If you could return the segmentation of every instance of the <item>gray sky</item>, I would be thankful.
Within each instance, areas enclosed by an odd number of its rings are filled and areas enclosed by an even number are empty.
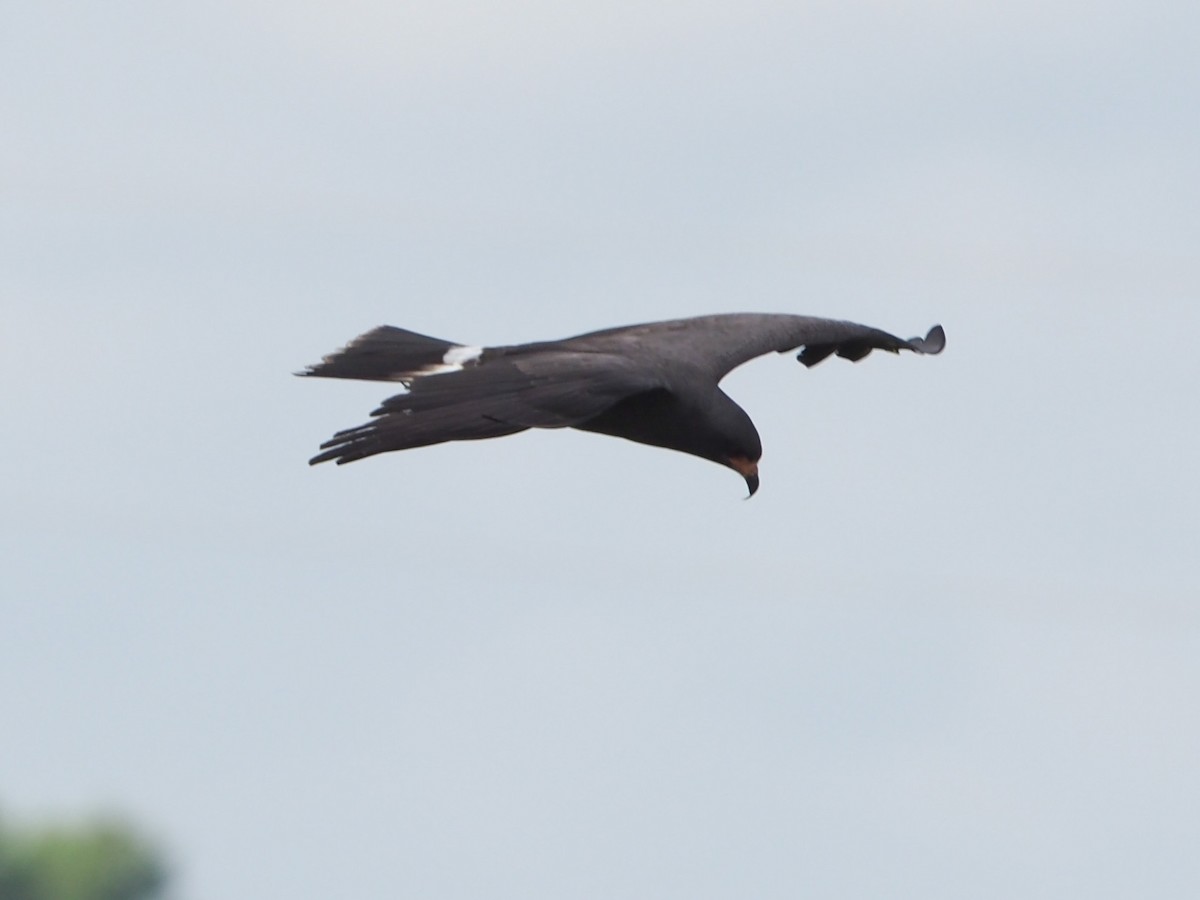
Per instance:
[[[1188,2],[523,3],[236,2],[92,4],[17,1],[0,12],[0,378],[4,651],[0,656],[0,802],[9,815],[38,817],[115,807],[148,826],[173,849],[184,900],[408,896],[438,898],[1193,898],[1200,893],[1200,494],[1196,335],[1200,320],[1200,10]],[[854,318],[907,336],[943,322],[950,346],[938,359],[874,355],[855,367],[836,359],[807,372],[789,357],[760,359],[725,382],[764,435],[763,488],[750,503],[737,476],[704,461],[591,435],[550,431],[309,470],[305,460],[334,430],[359,424],[388,386],[292,379],[290,373],[378,323],[485,345],[559,337],[609,325],[739,309]]]

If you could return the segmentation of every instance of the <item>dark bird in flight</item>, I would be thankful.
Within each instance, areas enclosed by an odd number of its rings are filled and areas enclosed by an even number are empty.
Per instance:
[[[407,390],[384,401],[367,424],[335,433],[309,464],[335,460],[339,465],[377,454],[446,442],[497,437],[535,428],[571,427],[689,453],[729,467],[744,477],[751,496],[757,490],[761,440],[748,414],[717,386],[723,377],[740,364],[767,353],[799,350],[797,359],[809,368],[832,354],[856,362],[875,349],[937,355],[946,345],[942,326],[934,326],[924,338],[901,339],[884,331],[850,322],[787,314],[724,314],[613,328],[562,340],[494,347],[467,346],[390,326],[376,327],[298,375],[400,382]]]

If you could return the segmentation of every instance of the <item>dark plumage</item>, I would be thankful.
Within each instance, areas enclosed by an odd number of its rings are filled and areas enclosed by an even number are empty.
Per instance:
[[[766,353],[799,350],[798,361],[809,367],[834,354],[857,362],[875,349],[937,355],[946,344],[943,329],[935,325],[924,338],[901,339],[878,329],[849,322],[784,314],[725,314],[614,328],[563,340],[497,347],[470,347],[389,326],[377,327],[298,375],[402,382],[408,391],[389,398],[372,413],[373,421],[335,434],[309,464],[335,460],[339,465],[379,453],[452,441],[496,437],[534,428],[574,427],[692,454],[732,468],[744,477],[752,495],[757,488],[761,441],[750,417],[717,386],[720,380],[736,366]]]

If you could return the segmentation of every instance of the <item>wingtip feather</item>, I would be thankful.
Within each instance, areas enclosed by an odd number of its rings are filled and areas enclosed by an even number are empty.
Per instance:
[[[946,336],[943,328],[940,324],[934,326],[929,330],[924,338],[913,338],[908,342],[916,352],[928,355],[935,355],[940,353],[944,350],[946,343]]]

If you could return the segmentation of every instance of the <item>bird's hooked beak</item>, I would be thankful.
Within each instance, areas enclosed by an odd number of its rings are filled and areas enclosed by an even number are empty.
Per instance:
[[[744,477],[749,491],[748,499],[753,496],[758,489],[759,485],[758,466],[757,462],[741,456],[729,457],[728,465]]]

